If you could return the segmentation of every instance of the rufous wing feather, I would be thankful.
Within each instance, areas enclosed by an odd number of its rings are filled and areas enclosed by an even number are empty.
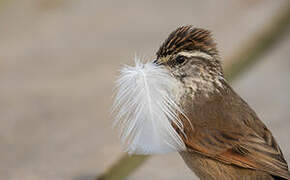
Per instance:
[[[290,175],[289,173],[287,164],[280,149],[275,140],[269,131],[265,128],[265,137],[262,137],[255,133],[254,130],[248,127],[244,127],[244,130],[240,132],[228,131],[224,131],[215,129],[211,129],[208,127],[197,126],[191,127],[188,123],[185,127],[185,136],[180,133],[180,135],[183,139],[187,147],[187,150],[193,152],[198,153],[226,164],[232,164],[240,167],[258,170],[266,172],[275,176],[284,177],[282,178],[290,179]],[[186,123],[188,121],[185,120],[182,122]],[[269,137],[271,141],[268,140]]]

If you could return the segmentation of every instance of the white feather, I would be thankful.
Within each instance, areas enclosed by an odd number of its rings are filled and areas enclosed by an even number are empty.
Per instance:
[[[183,130],[183,125],[178,117],[178,113],[182,113],[175,101],[174,91],[178,88],[175,79],[170,75],[168,70],[151,62],[141,63],[139,59],[135,58],[135,67],[125,66],[121,71],[120,77],[117,81],[117,92],[113,106],[113,110],[116,114],[114,126],[118,128],[121,141],[127,152],[131,154],[161,154],[176,151],[180,151],[185,150],[185,145],[181,138],[172,126],[172,123],[176,124],[182,132]]]

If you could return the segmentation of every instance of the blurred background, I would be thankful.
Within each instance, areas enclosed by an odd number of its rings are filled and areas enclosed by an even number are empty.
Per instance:
[[[272,18],[289,4],[289,0],[239,0],[233,1],[221,0],[195,1],[191,0],[169,1],[141,1],[125,0],[121,1],[105,0],[0,0],[0,180],[36,180],[40,179],[69,180],[92,180],[105,171],[123,155],[117,134],[112,128],[112,120],[110,109],[112,102],[113,86],[121,66],[133,62],[134,53],[152,60],[160,44],[177,26],[190,24],[211,30],[217,42],[222,59],[226,59],[224,63],[236,52],[259,33]],[[288,25],[285,35],[279,38],[275,44],[260,57],[259,61],[237,78],[233,84],[234,88],[253,108],[274,134],[284,153],[286,159],[290,164],[290,113],[289,109],[290,105],[290,29]],[[127,180],[163,179],[170,180],[196,179],[192,172],[188,169],[177,153],[152,157],[130,176]]]

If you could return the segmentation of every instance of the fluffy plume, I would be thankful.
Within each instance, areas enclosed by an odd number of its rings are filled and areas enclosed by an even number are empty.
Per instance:
[[[114,126],[118,129],[121,141],[127,152],[131,154],[161,154],[176,151],[180,151],[185,149],[184,143],[172,126],[172,123],[176,124],[182,131],[183,129],[182,123],[178,117],[178,113],[182,113],[179,107],[174,100],[174,92],[177,88],[176,82],[166,69],[151,62],[143,64],[135,57],[135,67],[125,66],[121,71],[120,77],[117,81],[117,91],[113,107],[113,111],[116,115]]]

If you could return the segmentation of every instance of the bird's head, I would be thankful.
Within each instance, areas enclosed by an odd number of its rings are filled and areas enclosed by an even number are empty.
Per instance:
[[[223,76],[223,73],[221,63],[219,60],[218,52],[216,46],[216,44],[213,39],[210,32],[207,30],[198,28],[194,28],[190,25],[184,26],[178,28],[170,34],[168,38],[164,42],[156,53],[157,57],[154,63],[166,67],[177,80],[183,81],[187,79],[188,83],[193,84],[192,80],[200,77],[206,80],[206,77],[209,76],[214,79],[219,76]]]

